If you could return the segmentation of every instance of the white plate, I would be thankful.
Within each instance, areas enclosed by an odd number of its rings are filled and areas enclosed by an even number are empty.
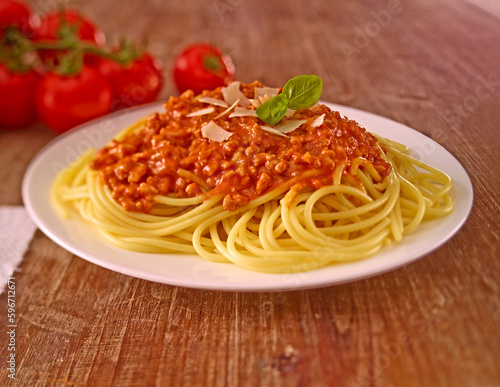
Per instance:
[[[331,266],[309,272],[296,274],[265,274],[247,271],[234,265],[208,262],[199,257],[173,254],[150,254],[130,252],[118,248],[103,239],[85,223],[77,219],[62,219],[57,216],[50,204],[50,187],[57,173],[89,147],[101,148],[121,129],[150,113],[163,110],[161,102],[117,112],[103,118],[91,121],[60,136],[50,143],[33,159],[24,176],[22,191],[25,207],[34,221],[45,234],[65,249],[82,258],[113,271],[148,280],[173,285],[193,288],[234,291],[265,291],[292,290],[327,286],[362,279],[393,270],[423,257],[441,246],[454,236],[467,219],[473,205],[473,189],[467,173],[457,160],[440,145],[415,130],[389,119],[355,109],[326,103],[333,109],[365,126],[370,131],[410,146],[413,155],[450,175],[454,182],[452,194],[456,203],[456,210],[447,217],[422,224],[414,233],[404,238],[402,242],[390,246],[371,258],[357,262]]]

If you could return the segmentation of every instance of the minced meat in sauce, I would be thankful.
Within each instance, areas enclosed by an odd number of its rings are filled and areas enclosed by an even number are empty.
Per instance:
[[[308,120],[285,138],[262,129],[260,125],[267,125],[259,119],[251,116],[230,118],[226,115],[216,118],[226,108],[216,106],[213,113],[190,117],[185,115],[206,108],[208,104],[198,101],[201,96],[222,99],[221,87],[196,96],[189,90],[178,97],[173,97],[164,105],[165,112],[150,115],[143,128],[129,135],[121,141],[114,140],[100,150],[91,165],[92,170],[100,170],[105,183],[111,188],[114,199],[128,211],[137,211],[147,213],[153,208],[155,195],[173,195],[177,197],[191,197],[207,193],[207,197],[220,194],[223,198],[223,207],[228,210],[235,210],[272,189],[298,179],[303,187],[311,186],[315,188],[332,184],[334,167],[342,162],[349,166],[355,158],[363,158],[372,163],[382,177],[386,177],[392,167],[383,158],[375,137],[354,121],[348,119],[324,105],[319,104],[311,108],[297,111],[289,118]],[[203,137],[200,129],[213,120],[219,126],[232,134],[228,140],[219,142]],[[258,82],[241,86],[241,91],[249,98],[253,98],[253,88],[263,86]],[[317,117],[325,113],[322,124],[316,128],[311,125]],[[300,181],[300,176],[311,169],[316,172]],[[183,170],[189,173],[178,173]]]

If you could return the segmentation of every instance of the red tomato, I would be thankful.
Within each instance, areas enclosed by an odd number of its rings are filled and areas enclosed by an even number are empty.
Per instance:
[[[59,32],[61,25],[61,19],[63,18],[69,26],[78,26],[77,35],[80,40],[95,43],[100,46],[104,45],[105,41],[105,37],[103,33],[89,18],[85,17],[78,11],[70,9],[63,9],[65,10],[49,13],[42,17],[36,31],[36,35],[35,40],[40,41],[48,40],[49,41],[59,39]]]
[[[179,92],[191,89],[196,95],[207,89],[211,90],[217,87],[225,85],[234,80],[235,69],[231,59],[218,48],[206,43],[198,43],[189,46],[185,49],[175,58],[174,62],[173,75],[174,81]]]
[[[34,40],[40,42],[52,42],[60,39],[61,24],[61,20],[64,19],[68,26],[78,27],[76,34],[77,38],[84,42],[98,46],[104,46],[105,42],[105,35],[94,23],[94,22],[77,11],[70,9],[63,10],[50,13],[41,18],[34,35]],[[52,50],[41,50],[39,53],[41,58],[45,61],[52,61],[58,54]]]
[[[83,67],[82,71],[78,75],[72,76],[64,76],[53,73],[46,74],[38,84],[35,91],[35,104],[38,114],[42,121],[50,128],[57,132],[61,133],[81,123],[108,113],[110,110],[113,99],[113,94],[111,85],[104,77],[95,70],[88,67]]]
[[[0,64],[0,127],[5,128],[18,128],[25,127],[33,123],[36,119],[36,114],[33,95],[33,90],[39,77],[37,73],[33,70],[22,73],[15,73],[8,70],[4,65]]]
[[[32,37],[33,31],[30,20],[31,18],[31,12],[30,8],[26,5],[20,2],[12,0],[0,0],[0,39],[3,35],[2,28],[9,26],[17,26],[22,33],[29,37]]]
[[[127,66],[122,66],[118,63],[109,59],[102,58],[96,66],[97,70],[109,80],[113,88],[115,96],[113,103],[112,110],[117,110],[154,101],[157,97],[162,88],[164,79],[161,70],[161,66],[155,58],[146,52],[140,57]]]

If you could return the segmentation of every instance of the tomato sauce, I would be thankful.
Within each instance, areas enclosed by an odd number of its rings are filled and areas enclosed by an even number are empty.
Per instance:
[[[216,106],[213,113],[190,117],[186,117],[190,113],[204,109],[209,106],[199,101],[200,96],[223,99],[221,87],[196,96],[190,90],[177,97],[172,97],[164,106],[166,112],[151,114],[143,128],[129,135],[122,141],[114,140],[98,152],[90,168],[100,171],[105,183],[111,188],[114,199],[128,211],[148,212],[153,208],[155,195],[173,195],[177,197],[191,197],[204,194],[208,197],[221,194],[223,198],[223,207],[228,210],[235,210],[276,187],[298,181],[301,187],[319,187],[332,184],[334,168],[340,163],[346,163],[345,174],[355,158],[362,158],[373,164],[382,178],[388,175],[391,165],[383,159],[375,137],[354,121],[349,120],[324,105],[317,105],[311,108],[297,111],[289,119],[308,120],[285,138],[260,128],[266,124],[256,117],[251,116],[230,118],[226,115],[216,118],[225,108]],[[219,142],[203,137],[201,129],[211,121],[232,134],[228,140]],[[253,98],[254,87],[263,87],[259,82],[241,85],[241,91],[249,98]],[[316,118],[324,114],[323,123],[316,127],[312,125]],[[307,172],[309,177],[300,178]]]

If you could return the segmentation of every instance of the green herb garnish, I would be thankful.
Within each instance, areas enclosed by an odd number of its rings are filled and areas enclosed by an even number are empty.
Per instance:
[[[318,102],[322,91],[323,83],[320,77],[313,75],[301,75],[293,78],[288,81],[283,88],[282,93],[277,95],[264,103],[256,110],[257,116],[263,121],[269,125],[273,126],[280,122],[285,116],[288,109],[296,110],[309,108]]]
[[[288,100],[285,95],[282,93],[273,97],[258,107],[256,111],[259,118],[269,125],[276,125],[285,116],[288,109]]]

